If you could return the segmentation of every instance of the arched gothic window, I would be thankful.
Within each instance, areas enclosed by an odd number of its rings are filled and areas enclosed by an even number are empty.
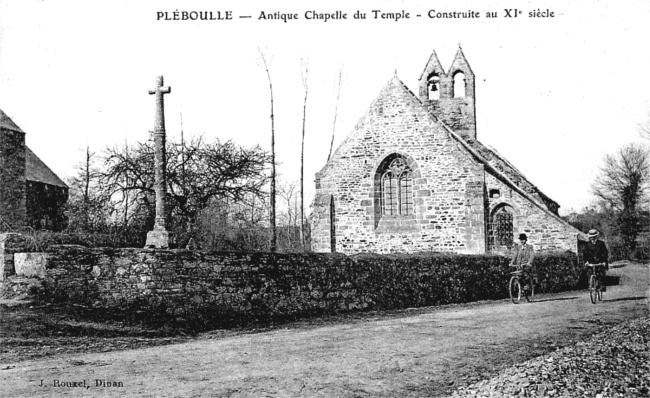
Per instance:
[[[493,212],[490,225],[491,235],[491,244],[492,248],[507,247],[509,248],[513,246],[513,212],[510,206],[505,205],[498,208]]]
[[[406,215],[413,214],[412,172],[403,157],[397,157],[388,164],[381,177],[380,202],[381,215]]]

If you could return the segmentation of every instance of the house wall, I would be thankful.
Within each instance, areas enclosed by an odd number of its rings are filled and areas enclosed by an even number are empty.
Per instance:
[[[312,216],[312,250],[319,252],[335,251],[349,254],[363,252],[387,253],[393,252],[446,251],[466,253],[480,253],[485,252],[484,169],[464,148],[428,114],[427,110],[399,79],[394,78],[383,90],[353,131],[333,155],[331,159],[316,177],[316,191]],[[375,203],[376,191],[375,173],[384,159],[394,153],[403,155],[413,170],[414,216],[377,217]],[[331,246],[330,202],[333,197],[335,217],[334,234],[335,248]]]
[[[68,198],[68,188],[61,187],[34,181],[27,181],[27,186],[26,191],[27,195],[26,206],[26,221],[28,225],[35,229],[45,229],[57,231],[64,229],[67,224],[67,218],[64,213],[64,209]]]
[[[0,128],[0,231],[13,230],[21,228],[25,225],[26,209],[25,165],[25,134],[21,132]]]

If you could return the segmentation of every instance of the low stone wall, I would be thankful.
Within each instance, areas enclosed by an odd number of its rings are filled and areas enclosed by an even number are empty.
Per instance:
[[[50,246],[45,290],[54,299],[106,307],[124,307],[135,303],[143,309],[156,310],[164,309],[169,315],[187,315],[207,308],[217,317],[227,318],[302,315],[365,308],[372,304],[371,298],[356,291],[347,278],[353,265],[351,260],[342,255],[274,255],[267,253],[211,253],[181,250],[123,249],[89,249],[79,246]]]
[[[15,274],[15,269],[14,254],[33,251],[29,249],[28,239],[23,235],[16,233],[2,233],[0,236],[0,281],[4,280],[7,277]]]
[[[49,299],[127,311],[133,311],[177,319],[207,319],[211,323],[227,323],[249,319],[290,318],[367,309],[385,309],[413,307],[507,297],[508,259],[494,255],[465,256],[455,255],[369,255],[349,257],[341,254],[212,253],[182,250],[124,249],[90,249],[79,246],[50,246],[45,281],[45,292]],[[567,290],[578,285],[580,276],[574,255],[564,254],[539,259],[541,284],[546,291]]]

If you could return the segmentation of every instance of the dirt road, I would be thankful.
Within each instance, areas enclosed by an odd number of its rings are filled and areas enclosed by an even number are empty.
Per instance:
[[[620,285],[609,288],[602,302],[593,306],[586,291],[537,296],[535,302],[515,305],[505,300],[442,308],[419,309],[396,316],[366,318],[361,321],[317,327],[294,328],[211,340],[206,338],[188,343],[136,350],[57,357],[45,360],[3,364],[0,368],[0,395],[4,397],[104,396],[185,397],[406,397],[441,396],[460,386],[487,377],[501,369],[572,343],[616,323],[648,314],[648,265],[631,265],[609,271],[621,277]]]

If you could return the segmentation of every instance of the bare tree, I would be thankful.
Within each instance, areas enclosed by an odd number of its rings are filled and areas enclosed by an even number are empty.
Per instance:
[[[101,197],[99,190],[99,179],[100,173],[96,165],[97,159],[97,155],[87,146],[84,150],[84,160],[76,166],[77,171],[77,175],[69,180],[70,190],[70,196],[68,204],[69,218],[69,223],[72,228],[90,231],[99,227],[104,221],[105,213],[104,198]]]
[[[278,195],[283,201],[282,207],[286,206],[286,212],[283,210],[280,211],[281,226],[280,241],[279,247],[292,251],[296,249],[293,238],[296,230],[300,231],[298,224],[300,214],[297,195],[297,182],[292,182],[280,181],[278,188]],[[302,247],[302,242],[298,246]],[[297,237],[302,238],[302,236]]]
[[[93,152],[91,153],[89,148],[87,145],[85,153],[85,160],[81,167],[81,172],[84,184],[84,191],[83,200],[86,204],[89,200],[90,181],[97,175],[95,170],[93,170],[92,164],[95,153]]]
[[[647,111],[646,117],[644,122],[643,122],[638,125],[638,131],[640,136],[645,139],[650,140],[650,106]]]
[[[301,60],[301,75],[305,96],[304,94],[302,129],[301,152],[300,190],[300,237],[302,249],[305,250],[304,221],[304,146],[305,136],[306,114],[306,110],[308,94],[308,76],[309,60],[305,61]]]
[[[629,144],[624,147],[615,155],[607,155],[601,168],[601,173],[597,178],[592,188],[595,195],[615,210],[635,210],[641,199],[646,192],[649,179],[650,156],[648,149],[636,144]]]
[[[270,202],[271,200],[270,216],[271,236],[270,251],[275,252],[277,248],[276,212],[276,172],[275,149],[274,122],[274,108],[273,87],[270,73],[267,61],[264,52],[258,47],[263,66],[266,72],[270,89],[270,108],[271,130],[271,183]]]
[[[269,155],[258,146],[247,148],[240,147],[230,141],[224,142],[204,142],[202,138],[184,137],[181,143],[169,141],[169,153],[167,165],[167,192],[168,208],[177,232],[182,232],[190,238],[198,215],[216,200],[239,202],[252,195],[265,196],[264,187],[267,180],[265,168],[269,161]],[[153,168],[154,156],[153,144],[150,140],[144,143],[138,143],[132,148],[109,148],[106,153],[105,166],[102,174],[103,192],[106,197],[112,198],[113,202],[121,202],[128,196],[131,216],[141,215],[149,223],[154,212]]]
[[[342,82],[343,76],[343,66],[340,66],[338,73],[338,78],[336,82],[336,99],[334,113],[333,127],[332,136],[329,153],[327,160],[329,161],[332,153],[335,135],[336,125],[338,110],[338,105],[339,101]]]
[[[197,221],[197,243],[205,249],[223,251],[238,251],[251,252],[268,251],[269,240],[268,233],[268,204],[266,196],[262,197],[252,194],[248,194],[240,200],[218,199],[213,201],[206,209],[202,210]]]
[[[604,164],[601,168],[601,172],[592,186],[592,191],[597,198],[608,207],[618,213],[618,225],[620,233],[623,238],[628,254],[632,255],[636,246],[636,239],[641,227],[640,222],[639,208],[647,194],[650,177],[650,152],[647,148],[637,144],[628,144],[613,155],[607,155],[604,160]]]

